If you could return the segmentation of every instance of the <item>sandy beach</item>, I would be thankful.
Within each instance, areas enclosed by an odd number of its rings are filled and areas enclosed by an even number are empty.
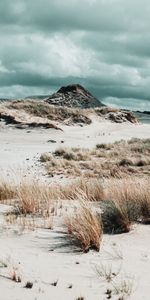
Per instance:
[[[7,221],[6,213],[10,212],[14,208],[0,203],[0,286],[2,294],[2,300],[24,300],[27,298],[32,300],[59,299],[73,300],[78,299],[94,300],[103,299],[108,299],[110,289],[115,291],[111,294],[111,299],[116,299],[149,300],[149,281],[150,259],[149,241],[150,227],[138,224],[132,226],[131,231],[125,234],[113,235],[104,234],[99,253],[92,251],[85,254],[79,251],[67,240],[64,228],[60,221],[61,210],[65,203],[58,208],[57,214],[53,218],[54,225],[52,230],[41,228],[26,229],[23,224],[14,224]],[[83,127],[79,126],[63,126],[63,131],[51,129],[35,129],[29,130],[25,129],[21,130],[2,125],[0,129],[1,146],[0,149],[0,162],[1,174],[3,178],[9,181],[18,179],[21,174],[28,177],[31,175],[43,181],[57,182],[57,179],[48,177],[44,168],[39,161],[41,154],[45,152],[52,152],[60,147],[76,147],[92,149],[98,143],[109,143],[123,139],[128,140],[132,138],[150,138],[150,125],[146,124],[128,124],[130,123],[117,124],[106,121],[100,122],[94,120],[92,124]],[[15,282],[10,279],[14,271],[19,277],[21,282]],[[33,286],[29,289],[25,287],[28,282],[32,282]],[[112,275],[112,280],[108,280],[107,273]]]

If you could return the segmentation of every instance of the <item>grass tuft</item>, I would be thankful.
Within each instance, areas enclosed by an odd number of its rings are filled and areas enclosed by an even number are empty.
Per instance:
[[[87,252],[91,249],[96,250],[94,251],[99,251],[102,238],[102,231],[101,220],[99,216],[93,210],[91,206],[87,201],[86,197],[83,195],[79,195],[79,206],[73,216],[69,217],[66,218],[65,223],[67,227],[68,231],[68,232],[75,240],[75,241],[80,248],[85,252]]]

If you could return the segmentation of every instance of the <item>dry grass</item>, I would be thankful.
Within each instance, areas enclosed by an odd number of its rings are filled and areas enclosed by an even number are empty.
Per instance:
[[[16,198],[16,188],[13,184],[6,182],[3,180],[1,180],[0,183],[0,201],[14,198],[15,196]]]
[[[22,182],[19,187],[17,193],[18,201],[19,199],[18,205],[19,211],[23,214],[35,214],[44,215],[44,214],[48,216],[51,205],[51,201],[53,197],[53,193],[50,188],[46,185],[45,184],[41,184],[37,181],[33,181],[31,183],[26,181]]]
[[[87,200],[84,195],[79,195],[79,206],[76,211],[73,215],[66,218],[65,223],[67,227],[68,232],[75,240],[75,241],[80,248],[85,252],[87,252],[91,249],[98,251],[99,251],[102,237],[102,233],[101,218],[93,211],[92,207]]]
[[[106,189],[105,193],[106,199],[104,206],[104,212],[102,215],[102,219],[104,230],[105,232],[114,233],[120,233],[129,231],[133,222],[137,222],[150,223],[150,190],[149,181],[145,179],[140,181],[135,179],[134,180],[128,179],[123,179],[121,180],[110,180],[107,182],[105,187]]]
[[[129,232],[131,227],[131,222],[129,218],[127,208],[126,203],[123,203],[123,205],[118,201],[107,201],[109,202],[105,202],[104,211],[102,215],[102,219],[103,229],[105,233],[110,233],[114,234],[125,233]]]
[[[45,167],[49,175],[61,175],[67,177],[81,177],[79,176],[94,178],[125,178],[138,177],[143,178],[143,176],[148,177],[150,173],[150,139],[143,140],[137,139],[133,139],[128,142],[122,141],[111,144],[98,144],[95,149],[91,150],[74,148],[61,148],[57,149],[54,153],[49,153],[41,155],[41,161],[45,163]]]
[[[105,198],[105,194],[102,181],[97,179],[90,179],[90,180],[83,178],[81,178],[77,180],[68,185],[61,185],[59,186],[60,194],[62,199],[78,199],[78,193],[80,192],[84,194],[86,198],[90,201],[100,201],[104,199]]]
[[[118,276],[121,270],[121,268],[117,268],[119,269],[116,271],[113,270],[112,265],[108,265],[100,264],[99,266],[95,266],[95,269],[96,273],[100,279],[102,279],[108,282],[111,282],[114,278]]]
[[[132,279],[124,278],[126,279],[122,279],[117,283],[113,283],[113,294],[121,296],[120,297],[119,299],[126,299],[123,297],[130,297],[134,290],[134,280]]]
[[[42,184],[38,181],[34,180],[23,180],[19,185],[15,187],[14,191],[15,199],[9,199],[9,204],[15,206],[16,210],[12,213],[9,213],[5,218],[6,222],[12,225],[19,225],[22,229],[26,229],[33,230],[36,228],[43,228],[52,229],[54,216],[62,214],[63,210],[63,206],[60,202],[67,200],[77,200],[78,196],[77,194],[79,191],[84,194],[88,201],[99,201],[104,199],[104,192],[101,181],[95,180],[89,181],[82,178],[81,179],[69,184],[58,185],[54,184],[50,185]],[[7,182],[2,186],[7,187]],[[2,203],[6,203],[6,201],[2,199]],[[72,204],[71,211],[75,205]]]
[[[44,118],[48,119],[48,120],[60,122],[64,122],[69,125],[73,123],[76,123],[89,124],[93,121],[88,117],[87,116],[87,111],[89,110],[84,110],[59,106],[50,105],[43,101],[31,100],[17,100],[4,105],[9,109],[18,110],[24,112],[25,112],[33,116]]]
[[[27,216],[29,215],[44,218],[45,222],[42,227],[52,228],[52,218],[55,212],[57,213],[57,202],[68,200],[77,200],[84,198],[86,201],[80,201],[80,208],[68,223],[68,227],[77,224],[79,233],[81,232],[81,226],[84,232],[89,230],[88,223],[85,216],[88,216],[90,227],[93,221],[94,228],[92,233],[94,237],[94,231],[97,225],[98,227],[97,218],[91,211],[91,207],[100,207],[103,211],[102,215],[99,213],[101,219],[104,232],[111,233],[120,233],[127,232],[131,229],[131,225],[136,222],[141,222],[146,224],[150,224],[150,192],[149,179],[142,178],[139,182],[138,178],[100,180],[96,179],[86,179],[82,177],[78,180],[73,181],[69,184],[50,184],[52,185],[42,184],[38,181],[33,180],[27,181],[22,181],[22,183],[10,190],[10,185],[3,181],[1,184],[1,202],[6,203],[5,199],[9,199],[9,204],[15,205],[17,214],[21,216]],[[8,221],[13,223],[17,221],[26,226],[34,221],[33,228],[35,224],[38,224],[36,220],[20,218],[12,216]],[[90,243],[87,237],[85,235],[85,243],[83,242],[82,248],[87,249],[85,245]],[[74,207],[73,201],[71,201],[71,211]],[[73,233],[77,236],[78,232],[74,229]],[[94,200],[98,203],[93,204]]]
[[[24,229],[30,230],[34,230],[38,228],[49,229],[53,229],[53,216],[48,216],[50,217],[43,216],[43,218],[31,215],[20,215],[12,213],[9,214],[5,216],[5,221],[10,225],[18,225],[21,229],[22,230],[26,230]]]

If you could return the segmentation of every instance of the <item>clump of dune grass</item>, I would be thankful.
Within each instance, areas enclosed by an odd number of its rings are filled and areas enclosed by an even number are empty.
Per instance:
[[[117,201],[110,201],[112,200],[105,202],[105,206],[104,211],[102,214],[102,221],[103,229],[105,233],[117,234],[122,233],[126,233],[130,231],[131,226],[131,222],[128,216],[127,207],[126,208],[126,203],[120,203]]]
[[[104,211],[102,215],[102,219],[104,230],[105,232],[114,233],[121,233],[129,231],[133,222],[139,222],[139,221],[147,223],[150,222],[150,188],[147,180],[142,180],[139,182],[138,180],[124,179],[120,180],[112,180],[107,182],[105,196],[106,194],[106,199]]]
[[[12,198],[16,197],[16,187],[14,185],[3,180],[1,180],[0,183],[0,201],[10,199],[14,199]]]
[[[17,190],[18,204],[19,211],[23,214],[43,214],[47,212],[47,214],[49,214],[50,206],[51,206],[51,202],[53,198],[53,190],[52,190],[45,184],[41,184],[37,181],[33,180],[32,182],[26,181],[22,182]]]
[[[65,223],[67,227],[68,233],[74,238],[75,242],[84,252],[88,252],[91,248],[92,249],[96,251],[99,251],[101,243],[102,237],[102,229],[100,217],[93,210],[91,206],[87,201],[87,200],[84,195],[79,195],[79,207],[78,205],[76,212],[72,215],[74,216],[68,216],[65,221]]]

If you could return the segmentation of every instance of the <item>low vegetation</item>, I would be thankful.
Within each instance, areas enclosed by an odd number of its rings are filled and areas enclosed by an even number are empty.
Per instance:
[[[99,251],[102,238],[102,228],[100,218],[97,214],[92,208],[92,207],[88,202],[83,195],[79,195],[79,205],[75,213],[73,213],[73,216],[68,216],[65,222],[69,234],[73,237],[74,237],[75,241],[80,248],[85,252],[87,252],[91,249],[98,251]]]
[[[107,182],[105,195],[108,202],[108,209],[106,209],[106,215],[104,214],[104,218],[109,221],[111,218],[113,219],[114,227],[119,229],[119,226],[117,225],[117,221],[119,222],[123,221],[122,224],[123,228],[127,230],[124,231],[129,231],[131,223],[136,222],[143,222],[148,223],[150,220],[150,193],[149,178],[139,180],[135,178],[133,179],[129,179],[113,180]],[[107,216],[107,211],[108,210],[110,215]],[[119,218],[115,217],[116,213]]]
[[[146,177],[150,175],[150,139],[141,140],[139,139],[133,139],[128,142],[124,141],[116,142],[112,144],[97,144],[95,149],[89,150],[90,149],[67,148],[62,148],[56,149],[55,153],[44,153],[41,157],[41,162],[45,162],[45,167],[47,171],[50,176],[59,175],[67,177],[81,177],[79,176],[90,178],[127,178],[136,177],[141,178]]]
[[[9,185],[3,183],[0,193],[1,203],[9,203],[16,207],[15,214],[7,216],[7,222],[12,224],[17,222],[18,223],[25,227],[32,228],[41,226],[43,228],[53,228],[53,216],[57,216],[62,210],[64,214],[63,206],[68,200],[71,203],[67,202],[68,209],[66,210],[67,216],[65,219],[67,230],[70,235],[82,249],[83,251],[87,251],[92,248],[93,249],[98,250],[100,246],[102,234],[102,232],[112,234],[129,232],[135,222],[140,222],[146,224],[150,224],[150,191],[149,180],[144,178],[139,181],[138,179],[110,179],[103,181],[95,179],[89,180],[82,178],[69,184],[63,184],[59,185],[53,184],[49,185],[40,183],[33,180],[32,182],[24,181],[16,187],[13,187],[13,193],[5,192],[10,189]],[[41,217],[44,221],[39,223],[37,218]],[[68,218],[68,210],[70,215]]]
[[[133,139],[128,142],[119,142],[107,145],[100,145],[92,150],[83,150],[74,148],[70,149],[59,148],[53,153],[45,154],[41,156],[41,160],[51,172],[58,175],[61,169],[62,174],[72,178],[69,184],[64,183],[62,184],[45,184],[35,180],[25,181],[24,179],[19,185],[13,185],[3,181],[0,184],[0,199],[1,203],[9,203],[16,207],[16,214],[14,218],[7,215],[7,220],[11,223],[18,220],[29,227],[40,226],[35,218],[43,218],[45,221],[41,227],[53,229],[53,216],[58,214],[58,206],[63,208],[63,204],[67,203],[66,216],[68,208],[70,216],[65,219],[65,223],[69,234],[82,250],[85,251],[92,249],[98,250],[100,248],[102,232],[112,234],[124,233],[130,231],[134,223],[139,222],[146,224],[150,224],[150,199],[149,168],[150,140],[143,140]],[[138,159],[148,162],[145,164],[137,164]],[[59,213],[64,214],[65,209],[59,209]],[[115,166],[117,169],[117,173],[112,172]],[[75,180],[72,173],[79,178]],[[34,217],[33,223],[29,216]],[[91,173],[88,176],[89,168]],[[21,216],[26,217],[25,221]],[[129,170],[132,167],[132,172]],[[130,161],[133,162],[132,166]]]
[[[87,110],[83,110],[75,108],[71,108],[60,106],[49,105],[49,104],[43,101],[25,100],[17,100],[4,105],[9,109],[14,111],[25,112],[35,117],[45,118],[51,121],[62,122],[66,122],[64,123],[68,125],[76,123],[89,124],[93,121],[87,116]]]
[[[70,108],[67,101],[66,106],[62,106],[62,103],[59,98],[57,105],[50,104],[43,100],[39,101],[38,99],[34,100],[29,99],[23,100],[17,100],[9,102],[3,102],[0,108],[0,119],[5,120],[6,124],[15,124],[20,126],[25,124],[31,127],[36,127],[43,126],[46,128],[50,128],[61,129],[53,124],[56,122],[62,123],[68,125],[77,124],[84,125],[88,125],[92,123],[92,116],[95,116],[102,120],[106,119],[116,123],[128,122],[135,123],[139,122],[132,112],[113,108],[109,107],[104,107],[104,106],[96,108],[74,108],[74,98],[71,99],[72,104]],[[27,122],[27,120],[31,119],[35,121],[29,123],[25,122],[25,118]],[[47,123],[44,123],[46,119]]]

